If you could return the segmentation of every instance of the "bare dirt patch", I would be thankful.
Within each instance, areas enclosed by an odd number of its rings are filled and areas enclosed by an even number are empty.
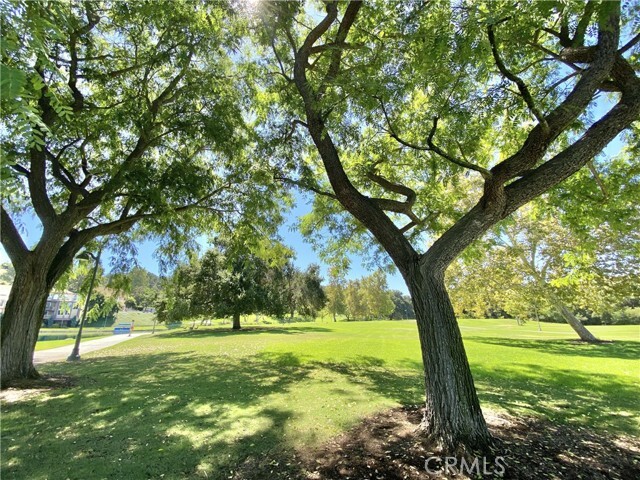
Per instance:
[[[12,403],[27,400],[43,392],[58,389],[68,388],[77,384],[73,377],[65,375],[43,375],[33,379],[24,379],[12,382],[5,387],[0,392],[0,401],[3,403]]]
[[[369,419],[311,454],[305,461],[308,479],[368,479],[389,480],[495,478],[526,480],[555,479],[622,479],[640,478],[640,440],[613,436],[574,426],[558,425],[535,418],[517,418],[490,413],[486,415],[491,432],[495,436],[506,467],[502,476],[498,475],[502,469],[494,459],[489,459],[485,469],[480,458],[479,467],[470,475],[444,471],[445,463],[432,458],[429,464],[432,474],[425,470],[425,460],[440,454],[420,436],[418,431],[423,412],[421,407],[413,406],[387,411]]]

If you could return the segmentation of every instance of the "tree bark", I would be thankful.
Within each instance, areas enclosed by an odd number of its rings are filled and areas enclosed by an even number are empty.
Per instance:
[[[232,328],[233,330],[237,330],[241,329],[240,320],[240,314],[238,313],[234,313],[233,316],[233,323]]]
[[[430,437],[434,441],[446,452],[464,453],[472,451],[479,452],[488,452],[493,444],[483,416],[455,314],[446,289],[443,275],[435,275],[416,269],[415,273],[405,276],[415,310],[425,374],[426,406],[423,427]]]
[[[593,335],[569,309],[555,293],[550,285],[546,281],[543,275],[535,269],[535,267],[529,264],[529,267],[532,272],[535,279],[548,296],[551,303],[565,320],[573,329],[578,335],[582,341],[593,343],[598,343],[602,341]],[[539,319],[538,320],[538,326],[540,326]],[[536,310],[536,317],[537,315],[537,308]]]
[[[593,343],[598,343],[601,341],[591,333],[573,313],[566,306],[555,294],[551,294],[551,302],[561,315],[578,335],[582,341]]]
[[[16,380],[26,378],[37,378],[38,374],[33,365],[33,354],[45,311],[46,303],[50,289],[43,272],[28,265],[17,270],[1,323],[1,344],[0,348],[1,366],[0,377],[3,388]]]

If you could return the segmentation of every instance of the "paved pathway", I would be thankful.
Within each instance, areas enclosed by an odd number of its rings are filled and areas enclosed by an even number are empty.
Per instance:
[[[80,356],[89,352],[102,349],[140,336],[148,334],[148,332],[142,333],[132,333],[131,336],[125,334],[113,335],[91,340],[81,341],[80,348]],[[73,344],[60,347],[37,351],[34,354],[33,363],[37,365],[43,363],[66,360],[73,350]]]

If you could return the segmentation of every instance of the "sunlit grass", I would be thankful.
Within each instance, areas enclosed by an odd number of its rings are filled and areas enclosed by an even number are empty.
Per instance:
[[[317,447],[372,413],[401,404],[421,403],[423,396],[421,363],[415,321],[386,322],[323,322],[247,328],[237,333],[220,327],[177,330],[131,340],[105,350],[84,354],[81,364],[52,364],[42,368],[45,373],[76,376],[78,386],[49,392],[3,407],[2,440],[3,478],[50,478],[53,465],[59,478],[227,478],[249,461]],[[565,324],[543,324],[539,333],[535,324],[520,326],[509,320],[462,320],[461,327],[483,407],[521,415],[525,414],[616,433],[638,435],[638,383],[640,343],[640,327],[592,327],[593,332],[603,339],[616,340],[613,344],[585,345],[570,342],[575,336]],[[282,464],[275,471],[287,471]]]

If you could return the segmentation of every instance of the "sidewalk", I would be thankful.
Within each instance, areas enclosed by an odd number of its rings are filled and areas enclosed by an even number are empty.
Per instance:
[[[128,340],[144,335],[148,334],[148,332],[142,333],[132,333],[131,336],[124,334],[108,336],[93,340],[81,341],[79,350],[80,356],[87,353],[109,347]],[[34,365],[50,362],[66,360],[73,350],[73,345],[66,345],[66,346],[49,349],[47,350],[35,351],[33,361]]]

